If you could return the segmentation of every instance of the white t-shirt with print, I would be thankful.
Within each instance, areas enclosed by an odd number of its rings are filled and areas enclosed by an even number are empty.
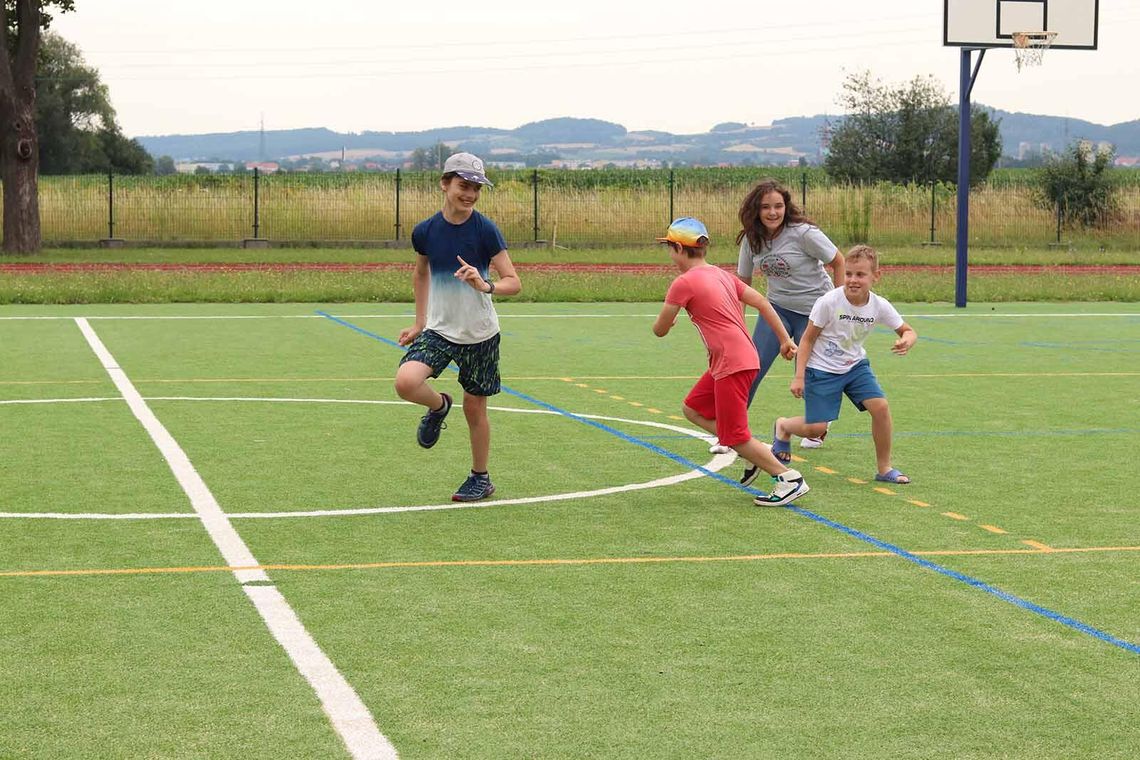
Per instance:
[[[844,374],[867,356],[863,343],[876,326],[881,325],[893,331],[898,329],[905,321],[889,301],[873,293],[869,294],[869,301],[864,306],[854,306],[847,300],[845,288],[837,288],[818,298],[809,316],[809,321],[822,329],[814,344],[807,366],[835,374]]]

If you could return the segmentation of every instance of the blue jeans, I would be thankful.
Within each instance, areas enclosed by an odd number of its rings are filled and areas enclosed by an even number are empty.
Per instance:
[[[780,342],[778,337],[771,329],[763,317],[759,315],[752,338],[760,360],[760,369],[753,382],[748,397],[748,402],[750,406],[761,382],[773,363],[780,354]],[[785,309],[773,303],[772,306],[789,334],[798,345],[805,331],[809,321],[808,316]]]

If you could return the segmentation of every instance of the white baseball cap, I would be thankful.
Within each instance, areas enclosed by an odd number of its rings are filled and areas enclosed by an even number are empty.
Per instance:
[[[484,172],[484,162],[479,158],[471,153],[461,152],[450,156],[444,161],[443,174],[454,173],[465,180],[492,187],[493,183],[488,180]]]

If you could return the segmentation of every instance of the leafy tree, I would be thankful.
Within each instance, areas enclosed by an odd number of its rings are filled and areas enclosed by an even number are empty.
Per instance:
[[[439,141],[432,146],[416,148],[411,155],[411,169],[418,171],[437,170],[442,171],[444,162],[452,153],[456,152],[456,148]]]
[[[51,16],[43,8],[53,6],[63,13],[74,9],[73,0],[0,0],[0,125],[0,181],[3,185],[3,251],[11,253],[32,253],[39,250],[41,242],[38,196],[39,151],[35,107],[36,90],[35,79],[42,31],[50,26]]]
[[[124,136],[116,122],[106,86],[101,82],[97,71],[86,64],[79,49],[58,35],[48,32],[43,35],[36,84],[36,116],[40,148],[40,174],[77,174],[113,172],[123,174],[152,173],[154,161],[138,142]]]
[[[886,181],[906,184],[939,181],[953,183],[957,181],[958,114],[941,85],[931,77],[917,77],[904,85],[892,87],[873,79],[869,71],[850,75],[844,83],[840,103],[848,114],[832,132],[824,166],[833,177],[854,182]],[[975,111],[971,117],[971,184],[977,184],[987,178],[1001,156],[999,125],[985,111]]]
[[[161,176],[174,175],[177,171],[174,160],[170,155],[164,155],[159,157],[155,163],[155,173]],[[235,163],[235,170],[237,165]]]
[[[1106,224],[1116,217],[1120,208],[1116,185],[1113,181],[1111,168],[1114,156],[1113,149],[1095,149],[1087,141],[1077,141],[1069,146],[1062,154],[1049,161],[1037,173],[1038,184],[1034,192],[1034,201],[1041,208],[1058,209],[1066,223],[1086,227]]]

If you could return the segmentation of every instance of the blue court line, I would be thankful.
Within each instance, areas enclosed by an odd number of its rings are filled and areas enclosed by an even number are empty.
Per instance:
[[[893,431],[893,437],[972,437],[1016,437],[1020,438],[1031,437],[1076,436],[1114,434],[1135,434],[1140,433],[1140,429],[1130,428],[1097,428],[1082,430],[1032,431]],[[869,438],[871,433],[839,433],[832,431],[827,436],[837,438]]]
[[[963,583],[1037,615],[1140,656],[1140,645],[1124,640],[1074,619],[1004,591],[990,584],[920,557],[902,548],[789,503],[783,508],[895,555],[923,568]],[[502,386],[503,392],[542,408],[606,432],[665,457],[689,469],[696,470],[707,476],[750,494],[757,495],[763,493],[716,472],[711,471],[692,461],[635,436],[629,435],[600,422],[579,416],[518,391]],[[373,339],[405,351],[397,342],[369,331],[322,311],[315,312],[332,321]]]

